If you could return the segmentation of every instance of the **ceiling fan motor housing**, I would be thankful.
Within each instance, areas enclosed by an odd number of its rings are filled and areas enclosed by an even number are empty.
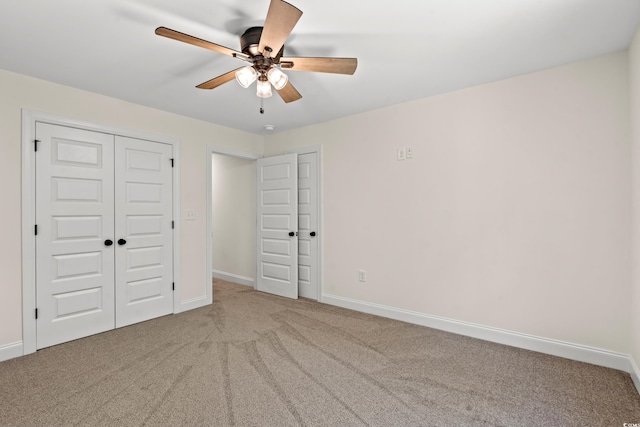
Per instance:
[[[252,57],[253,57],[263,54],[258,51],[260,40],[262,33],[263,27],[257,26],[255,27],[250,27],[240,36],[241,52]],[[284,44],[279,52],[275,55],[270,55],[272,59],[279,58],[282,56],[284,49]]]

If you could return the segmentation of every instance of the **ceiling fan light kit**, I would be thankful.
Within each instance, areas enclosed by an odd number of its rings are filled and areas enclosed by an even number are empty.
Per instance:
[[[267,72],[267,77],[269,81],[273,86],[276,90],[280,90],[287,84],[288,80],[288,76],[273,65]]]
[[[213,89],[234,79],[243,87],[247,88],[257,79],[257,97],[267,98],[272,96],[272,84],[285,103],[293,102],[303,97],[292,84],[287,76],[280,68],[296,71],[305,71],[344,74],[353,74],[357,67],[357,58],[289,57],[284,57],[284,44],[303,12],[283,0],[271,0],[264,27],[252,27],[246,30],[240,38],[241,52],[164,27],[159,27],[154,31],[158,35],[207,49],[251,63],[252,64],[223,74],[197,86],[201,89]]]
[[[263,76],[260,76],[257,83],[257,91],[256,93],[258,97],[263,98],[268,98],[272,96],[271,84],[270,83],[266,78],[262,80]]]
[[[244,88],[248,88],[257,78],[257,73],[255,69],[251,66],[247,66],[242,68],[241,68],[235,72],[235,77],[238,83]]]

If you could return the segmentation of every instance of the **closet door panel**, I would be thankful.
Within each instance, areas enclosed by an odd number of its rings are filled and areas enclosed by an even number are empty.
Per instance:
[[[36,123],[36,136],[39,141],[36,156],[36,294],[37,320],[36,324],[37,348],[42,348],[112,329],[115,325],[114,310],[114,246],[109,244],[114,238],[114,202],[113,135],[42,123]]]
[[[173,272],[172,255],[173,251],[172,222],[172,149],[171,145],[131,138],[116,136],[115,184],[116,216],[116,326],[120,327],[172,313],[173,309]]]

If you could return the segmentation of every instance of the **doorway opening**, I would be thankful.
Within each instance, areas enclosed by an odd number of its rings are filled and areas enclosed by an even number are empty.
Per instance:
[[[211,157],[212,168],[211,183],[212,190],[211,194],[212,262],[211,275],[216,278],[254,287],[255,257],[254,245],[255,239],[255,160],[218,153],[213,153]]]

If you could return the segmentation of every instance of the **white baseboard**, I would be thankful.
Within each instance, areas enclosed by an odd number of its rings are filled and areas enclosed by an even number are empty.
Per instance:
[[[225,272],[218,270],[212,269],[212,277],[216,278],[230,282],[248,286],[254,287],[254,279],[247,277]]]
[[[543,353],[624,371],[630,373],[640,393],[640,372],[630,356],[623,354],[597,348],[534,336],[480,325],[406,310],[352,299],[328,294],[323,294],[322,302],[328,304],[428,327],[493,342]]]
[[[0,345],[0,362],[21,356],[23,356],[23,342],[21,341],[10,343],[11,344]]]
[[[180,312],[196,309],[205,306],[211,303],[207,299],[206,295],[202,296],[183,301],[180,306]]]
[[[630,365],[629,372],[636,388],[640,394],[640,370],[633,357],[629,357],[629,363]]]

